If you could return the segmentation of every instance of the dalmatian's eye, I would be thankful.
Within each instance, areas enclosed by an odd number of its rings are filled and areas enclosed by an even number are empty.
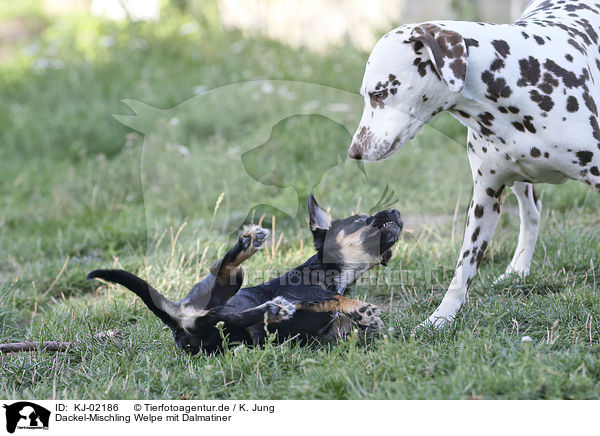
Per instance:
[[[369,94],[370,101],[372,106],[382,108],[384,104],[384,100],[388,97],[388,90],[380,90],[382,91],[377,91],[370,93]]]
[[[385,90],[383,91],[374,92],[370,93],[371,100],[372,99],[373,99],[377,101],[381,101],[386,98],[388,93],[387,90]]]

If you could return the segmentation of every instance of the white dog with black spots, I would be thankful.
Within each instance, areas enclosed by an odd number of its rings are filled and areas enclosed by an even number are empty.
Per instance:
[[[388,158],[441,111],[448,111],[468,128],[467,152],[473,177],[473,197],[468,211],[464,240],[453,279],[440,305],[423,324],[439,327],[452,320],[465,301],[467,292],[497,225],[501,209],[501,196],[506,186],[510,186],[518,199],[521,223],[517,247],[506,274],[528,275],[537,238],[541,206],[532,183],[563,183],[569,180],[579,180],[600,191],[600,130],[596,103],[599,99],[600,71],[599,37],[600,29],[600,3],[583,0],[540,0],[532,2],[515,24],[499,24],[453,21],[437,21],[399,26],[377,42],[368,60],[360,92],[365,100],[363,115],[349,151],[349,157],[371,161]]]

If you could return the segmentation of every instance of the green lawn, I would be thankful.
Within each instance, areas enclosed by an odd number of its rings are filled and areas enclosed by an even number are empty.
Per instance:
[[[471,177],[464,147],[465,128],[443,114],[391,159],[359,169],[344,156],[360,113],[358,90],[367,54],[345,46],[320,55],[219,28],[209,10],[194,17],[170,13],[159,23],[112,23],[86,17],[36,21],[40,39],[18,48],[0,66],[0,342],[31,340],[77,341],[77,347],[66,353],[35,352],[0,355],[0,398],[324,399],[600,398],[600,294],[598,290],[600,198],[583,184],[540,185],[544,205],[541,233],[530,276],[525,282],[493,284],[512,256],[519,226],[515,198],[508,195],[500,224],[465,306],[452,326],[441,331],[412,331],[437,307],[449,283],[461,241],[464,213],[469,201]],[[359,284],[350,295],[382,305],[387,330],[378,334],[357,334],[340,343],[272,344],[253,349],[237,344],[222,355],[189,357],[176,348],[169,331],[130,292],[120,287],[85,281],[85,274],[95,268],[119,266],[140,274],[173,299],[180,298],[226,248],[231,230],[248,216],[274,226],[274,244],[247,262],[249,285],[303,262],[313,253],[303,203],[311,190],[335,217],[374,207],[388,184],[407,225],[388,268],[379,271],[380,279]],[[346,105],[327,109],[336,116],[296,114],[288,117],[290,108],[329,98],[343,99]],[[235,87],[221,94],[201,93],[226,84],[265,79],[305,82],[259,89]],[[112,114],[133,115],[122,99],[138,101],[163,110],[157,112],[130,101],[139,117],[123,122],[149,134],[145,135],[118,122]],[[106,343],[89,340],[94,333],[109,329],[121,330],[125,340]],[[334,88],[331,96],[313,84]]]

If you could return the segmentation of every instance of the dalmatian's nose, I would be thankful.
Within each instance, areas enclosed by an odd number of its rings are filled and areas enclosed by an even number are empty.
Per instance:
[[[362,154],[360,148],[357,143],[353,143],[350,148],[348,152],[349,157],[356,160],[361,160],[362,158]]]

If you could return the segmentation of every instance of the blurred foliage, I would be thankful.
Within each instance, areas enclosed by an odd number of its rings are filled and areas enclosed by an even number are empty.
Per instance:
[[[476,21],[480,15],[478,9],[477,0],[450,0],[450,6],[456,15],[456,19],[460,20],[471,21]]]
[[[360,68],[365,56],[349,47],[338,48],[336,57],[319,56],[306,50],[293,51],[279,43],[264,39],[244,40],[239,32],[222,30],[210,12],[192,16],[178,13],[174,8],[168,8],[158,23],[142,22],[115,22],[87,16],[64,17],[48,27],[37,41],[31,43],[20,55],[5,61],[0,71],[0,98],[8,103],[0,107],[0,122],[11,124],[11,129],[3,130],[0,137],[3,145],[2,151],[23,157],[45,155],[77,160],[89,154],[104,153],[112,156],[122,148],[125,128],[114,122],[110,114],[121,112],[124,108],[118,103],[121,98],[134,98],[159,107],[172,107],[199,92],[229,83],[263,78],[313,81],[354,91],[360,81]],[[50,129],[44,120],[52,120]]]
[[[8,1],[0,2],[0,21],[7,21],[13,19],[30,19],[36,17],[46,20],[48,19],[45,15],[42,6],[41,0],[30,0]]]

